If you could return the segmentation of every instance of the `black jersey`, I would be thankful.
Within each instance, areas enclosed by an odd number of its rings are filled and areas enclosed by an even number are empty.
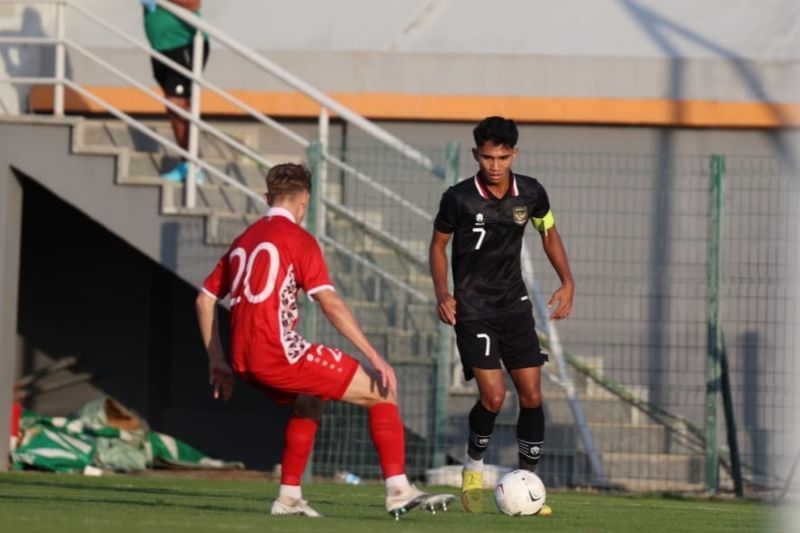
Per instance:
[[[508,316],[531,309],[526,287],[522,279],[520,255],[525,226],[533,218],[541,219],[548,215],[550,208],[546,191],[536,179],[512,173],[509,189],[502,199],[495,198],[476,176],[466,179],[451,187],[443,194],[434,227],[442,233],[454,233],[451,253],[455,298],[457,302],[457,320],[470,320]]]

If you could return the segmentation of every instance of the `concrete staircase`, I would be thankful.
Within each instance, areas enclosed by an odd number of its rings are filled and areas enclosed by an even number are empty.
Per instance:
[[[170,168],[177,160],[151,139],[121,122],[110,120],[80,120],[73,125],[72,148],[74,153],[114,155],[116,162],[115,183],[122,186],[149,187],[159,190],[159,213],[162,218],[180,220],[194,217],[204,221],[204,246],[219,256],[236,236],[263,214],[264,206],[223,181],[209,175],[197,191],[197,207],[190,209],[183,207],[184,186],[159,179],[159,174]],[[326,252],[334,280],[377,347],[392,358],[401,359],[432,356],[436,333],[435,318],[429,306],[419,304],[366,269],[358,267],[346,256],[329,248]],[[410,261],[399,260],[396,254],[363,231],[358,231],[347,217],[329,213],[327,223],[328,235],[354,252],[372,261],[387,272],[430,295],[430,278]],[[267,171],[209,135],[200,134],[200,151],[205,161],[239,182],[260,193],[266,192],[264,176]],[[265,129],[248,123],[225,122],[213,124],[252,149],[260,149],[265,143],[261,137]],[[284,148],[280,153],[262,152],[266,160],[277,162],[303,162],[306,155],[300,146],[292,152]],[[168,138],[172,135],[167,121],[149,121],[147,125]],[[375,226],[380,226],[381,212],[367,212],[367,220]],[[327,341],[340,343],[345,342],[329,330]],[[336,188],[328,187],[329,196],[336,196]],[[195,284],[201,280],[188,279]]]
[[[206,241],[209,245],[226,245],[250,223],[263,213],[263,206],[230,185],[210,174],[197,189],[197,207],[190,210],[183,207],[184,185],[161,180],[158,176],[172,167],[179,159],[165,152],[162,147],[148,137],[120,122],[107,120],[81,120],[73,128],[73,151],[77,153],[94,154],[109,153],[117,158],[116,184],[128,186],[149,186],[159,188],[161,193],[159,211],[162,216],[177,215],[205,217]],[[257,192],[266,192],[264,180],[265,169],[246,159],[212,136],[200,134],[200,152],[208,163]],[[234,123],[216,126],[244,144],[253,147],[259,144],[258,129],[251,126]],[[169,125],[164,121],[152,121],[144,123],[166,138],[173,138]],[[305,157],[300,150],[291,154],[269,154],[277,161],[301,161]]]

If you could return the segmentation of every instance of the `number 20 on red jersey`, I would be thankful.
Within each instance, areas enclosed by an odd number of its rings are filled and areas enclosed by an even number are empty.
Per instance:
[[[257,304],[267,300],[274,290],[280,264],[279,252],[275,245],[269,242],[261,242],[252,251],[248,257],[245,249],[239,246],[230,252],[229,257],[230,266],[236,270],[231,287],[231,306],[237,305],[243,297],[252,304]],[[258,288],[257,294],[251,284],[251,279],[256,259],[261,252],[269,255],[269,264],[267,276],[263,287]]]

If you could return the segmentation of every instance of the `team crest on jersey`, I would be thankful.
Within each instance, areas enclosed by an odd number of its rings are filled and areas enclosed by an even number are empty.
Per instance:
[[[514,222],[519,225],[525,225],[528,217],[527,207],[523,206],[518,207],[514,207],[512,213]]]
[[[483,225],[484,223],[484,216],[482,213],[478,213],[476,216],[475,225],[478,226]]]

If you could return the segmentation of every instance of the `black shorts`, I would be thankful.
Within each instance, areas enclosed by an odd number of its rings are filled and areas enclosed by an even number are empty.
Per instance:
[[[548,355],[541,351],[535,328],[534,318],[529,310],[525,312],[507,317],[479,320],[457,321],[455,326],[456,338],[465,378],[470,381],[474,376],[472,368],[489,369],[501,369],[501,361],[507,370],[542,366],[548,359]]]
[[[168,96],[189,98],[191,95],[191,89],[192,85],[191,80],[154,57],[151,57],[151,63],[154,77],[164,92]],[[193,46],[191,44],[182,47],[161,51],[161,53],[177,63],[191,71],[192,69]],[[210,52],[209,42],[204,39],[203,64],[204,68]]]

